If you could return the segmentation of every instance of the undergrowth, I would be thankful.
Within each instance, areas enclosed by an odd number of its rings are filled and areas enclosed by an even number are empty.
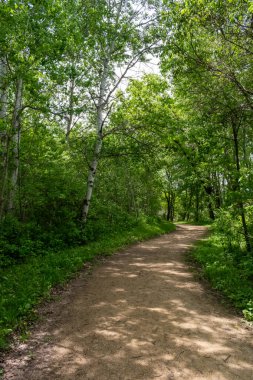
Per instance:
[[[35,309],[39,302],[49,296],[52,288],[59,284],[63,284],[72,277],[79,270],[80,270],[85,262],[93,260],[97,255],[109,255],[121,248],[132,243],[143,240],[174,230],[176,226],[171,223],[159,220],[155,220],[147,222],[142,220],[133,229],[124,230],[109,234],[105,237],[81,247],[64,250],[57,253],[49,252],[41,256],[33,256],[26,262],[5,268],[1,273],[0,278],[0,348],[6,348],[8,345],[8,338],[14,330],[25,328],[27,321],[36,317],[36,311]]]
[[[253,321],[253,259],[251,255],[242,250],[237,247],[236,251],[231,250],[231,245],[229,248],[224,243],[223,235],[214,229],[210,237],[198,243],[192,253],[192,257],[201,265],[204,274],[214,288],[218,290],[229,299],[234,306],[242,312],[245,318],[249,321]]]

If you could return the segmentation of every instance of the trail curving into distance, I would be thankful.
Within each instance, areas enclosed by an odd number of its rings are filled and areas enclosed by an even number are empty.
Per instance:
[[[81,379],[108,380],[148,380],[152,379],[169,380],[173,379],[188,380],[202,379],[207,380],[253,380],[253,332],[243,322],[217,300],[215,295],[204,288],[195,278],[185,261],[184,255],[194,242],[205,235],[206,227],[182,225],[173,233],[134,245],[101,262],[90,271],[84,270],[77,279],[71,281],[59,300],[52,303],[45,308],[41,320],[34,329],[28,342],[20,345],[6,359],[4,380],[11,380],[70,380]]]

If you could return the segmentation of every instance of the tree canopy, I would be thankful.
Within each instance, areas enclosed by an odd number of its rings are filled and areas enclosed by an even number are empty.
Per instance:
[[[252,268],[253,232],[253,131],[252,127],[253,117],[253,6],[250,0],[211,1],[207,0],[64,0],[42,1],[5,0],[0,2],[0,236],[1,263],[7,267],[34,255],[43,254],[49,250],[56,252],[65,247],[83,244],[119,230],[126,230],[142,218],[164,218],[170,221],[185,221],[214,223],[221,233],[224,249],[233,254],[236,265],[242,265],[242,257],[246,257]],[[133,72],[137,63],[144,64],[155,59],[159,61],[160,74],[150,73],[137,78]],[[128,84],[126,89],[122,84],[126,79]]]

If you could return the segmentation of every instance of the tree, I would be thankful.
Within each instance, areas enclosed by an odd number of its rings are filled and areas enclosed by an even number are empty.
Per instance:
[[[92,76],[91,85],[88,90],[94,105],[94,111],[92,117],[93,122],[96,127],[96,140],[93,153],[93,157],[89,165],[89,172],[87,182],[87,189],[83,204],[82,217],[83,225],[86,222],[93,190],[95,177],[103,143],[104,133],[108,118],[112,108],[112,97],[129,70],[140,60],[144,59],[146,53],[150,52],[155,45],[154,38],[150,39],[153,26],[153,15],[150,14],[151,8],[148,2],[142,1],[139,7],[135,1],[116,1],[110,2],[101,0],[96,3],[96,9],[94,6],[94,12],[96,12],[96,30],[94,36],[96,42],[94,56],[91,62],[90,72]],[[123,71],[120,73],[119,67]]]
[[[6,1],[0,3],[1,37],[0,45],[1,69],[1,133],[3,137],[2,142],[2,160],[0,212],[0,220],[6,212],[15,212],[15,200],[17,192],[20,164],[19,159],[22,123],[27,108],[36,108],[37,98],[41,99],[41,84],[46,65],[61,56],[64,45],[61,25],[67,15],[65,4],[59,1],[52,4],[45,2],[40,3],[32,1],[26,4],[22,1],[14,2]],[[72,6],[76,2],[71,2]]]
[[[226,3],[191,1],[187,2],[172,2],[168,1],[163,3],[170,8],[168,13],[165,9],[162,27],[167,44],[163,52],[163,63],[164,71],[171,70],[175,89],[182,99],[181,103],[188,103],[188,117],[189,115],[189,105],[198,116],[199,122],[209,129],[207,139],[211,141],[214,147],[219,147],[225,152],[227,162],[219,158],[216,165],[217,169],[214,174],[208,173],[209,181],[204,186],[205,192],[217,200],[217,190],[221,187],[212,181],[216,178],[220,178],[227,201],[229,192],[233,194],[230,198],[230,202],[240,215],[242,229],[247,249],[251,251],[250,235],[246,219],[245,201],[248,205],[249,199],[239,184],[242,173],[241,168],[242,161],[248,165],[251,160],[246,151],[250,154],[243,144],[246,134],[251,135],[251,131],[245,128],[252,115],[251,90],[250,78],[252,74],[251,55],[251,22],[252,16],[249,2],[232,2]],[[213,214],[211,208],[213,202],[209,203],[210,216]],[[165,32],[173,26],[171,34]],[[210,149],[209,155],[212,157],[214,149]],[[212,132],[218,130],[216,138]]]

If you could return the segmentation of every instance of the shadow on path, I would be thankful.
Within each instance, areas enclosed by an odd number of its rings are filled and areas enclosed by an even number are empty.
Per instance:
[[[35,331],[29,343],[20,347],[20,355],[11,355],[6,362],[6,380],[14,379],[19,380],[92,379],[100,380],[179,379],[248,380],[253,379],[253,358],[252,331],[246,329],[238,318],[230,315],[227,309],[223,306],[196,281],[185,263],[184,255],[194,242],[206,233],[206,227],[184,225],[177,228],[175,232],[131,247],[121,252],[94,268],[91,275],[87,277],[84,272],[78,279],[74,280],[60,302],[52,304],[45,321]]]

